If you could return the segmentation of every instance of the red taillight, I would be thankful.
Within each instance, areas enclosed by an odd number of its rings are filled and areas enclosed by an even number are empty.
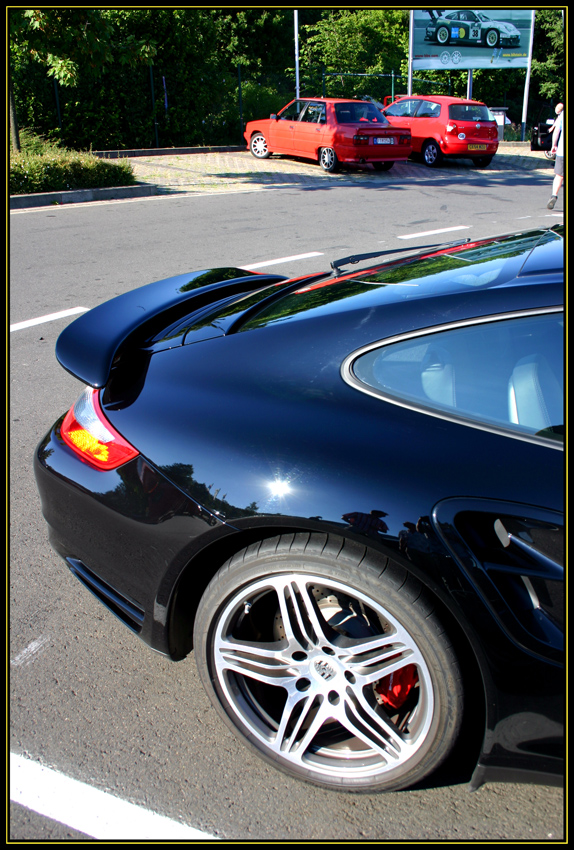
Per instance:
[[[65,443],[83,460],[101,470],[112,470],[137,456],[139,452],[125,440],[111,425],[104,416],[99,401],[99,391],[88,386],[66,415],[62,424],[61,433]]]
[[[446,127],[446,132],[450,134],[456,134],[458,131],[457,125],[453,123],[449,123]]]
[[[400,135],[399,138],[399,145],[411,145],[411,135]]]
[[[353,136],[353,144],[356,145],[368,145],[369,143],[369,136],[365,135],[360,135],[358,134]]]

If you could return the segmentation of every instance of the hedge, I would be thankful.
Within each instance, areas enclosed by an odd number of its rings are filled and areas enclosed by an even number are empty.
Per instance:
[[[10,164],[10,195],[135,185],[136,181],[131,163],[125,159],[113,162],[99,158],[89,153],[81,153],[64,150],[52,150],[46,153],[34,153],[30,152],[12,153]]]

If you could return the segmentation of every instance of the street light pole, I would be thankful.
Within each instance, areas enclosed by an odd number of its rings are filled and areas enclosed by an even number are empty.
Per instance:
[[[294,12],[294,26],[295,48],[295,62],[296,84],[296,97],[298,100],[300,94],[299,75],[299,56],[298,33],[298,12],[296,9]]]

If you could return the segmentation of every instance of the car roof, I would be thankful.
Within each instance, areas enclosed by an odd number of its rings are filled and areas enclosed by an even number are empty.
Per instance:
[[[263,302],[238,319],[235,329],[244,330],[309,321],[311,325],[333,322],[341,328],[353,326],[353,337],[371,334],[374,324],[392,322],[391,315],[408,316],[409,327],[434,325],[436,318],[448,316],[450,320],[462,320],[473,316],[512,312],[548,306],[560,307],[563,302],[564,242],[559,227],[509,235],[426,252],[422,256],[394,258],[384,264],[307,283],[303,280],[297,289],[289,288],[267,303]]]
[[[404,95],[396,99],[393,103],[404,100],[419,99],[435,101],[442,104],[467,103],[485,105],[484,102],[471,99],[455,97],[454,96],[436,95],[425,95],[414,94],[410,95]]]
[[[318,101],[326,103],[347,103],[352,102],[369,104],[367,103],[374,103],[369,100],[365,100],[361,98],[337,98],[301,95],[290,102],[301,101]]]
[[[349,334],[359,346],[373,334],[384,335],[384,328],[396,326],[397,310],[410,326],[435,324],[434,317],[448,315],[453,319],[563,304],[563,225],[558,226],[461,244],[429,246],[414,256],[397,252],[382,265],[369,265],[355,272],[343,270],[341,266],[372,260],[381,254],[352,257],[330,264],[338,271],[289,280],[279,275],[248,274],[238,269],[215,269],[177,276],[129,291],[87,312],[66,327],[58,339],[55,355],[65,369],[91,386],[103,388],[121,351],[146,349],[159,332],[170,347],[181,345],[188,332],[198,327],[201,339],[273,325],[286,328],[304,319],[311,335],[318,326],[335,328],[342,346]],[[184,324],[185,333],[171,334],[175,319],[179,331]]]

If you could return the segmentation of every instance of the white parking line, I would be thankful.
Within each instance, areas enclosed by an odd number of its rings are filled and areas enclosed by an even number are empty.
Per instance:
[[[12,660],[11,659],[10,666],[17,667],[30,664],[32,661],[36,660],[36,656],[43,650],[49,640],[48,636],[43,636],[34,640]]]
[[[460,225],[446,228],[415,233],[399,236],[396,238],[401,239],[409,239],[421,237],[424,237],[450,232],[466,229],[470,229],[471,226]]]
[[[33,326],[71,316],[88,311],[91,308],[80,307],[70,308],[70,309],[28,320],[10,325],[10,332],[16,331]]]
[[[98,790],[16,754],[10,753],[10,797],[11,801],[87,835],[97,840],[155,840],[159,841],[192,840],[211,841],[216,837],[122,800],[108,793]]]
[[[272,265],[293,261],[316,257],[323,256],[323,252],[312,252],[304,254],[296,255],[279,258],[263,262],[242,266],[239,268],[250,270]]]

